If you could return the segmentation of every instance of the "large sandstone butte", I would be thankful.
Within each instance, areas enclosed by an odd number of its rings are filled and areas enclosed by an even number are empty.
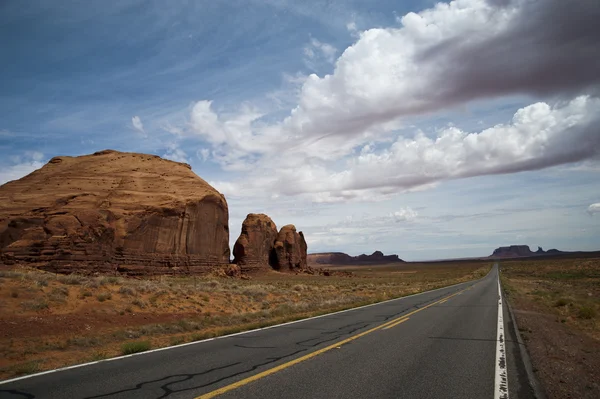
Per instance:
[[[228,207],[224,196],[192,172],[189,165],[163,159],[158,156],[105,150],[91,155],[75,157],[62,156],[53,158],[47,165],[19,180],[10,182],[0,187],[0,260],[5,264],[28,263],[44,269],[60,272],[122,272],[130,274],[167,273],[201,273],[229,263]]]
[[[307,269],[307,245],[302,232],[297,232],[294,225],[286,225],[278,232],[275,224],[266,214],[249,214],[243,222],[241,233],[234,246],[234,261],[240,268],[242,272],[248,272],[273,269],[280,270],[302,271]]]
[[[237,264],[243,272],[248,272],[263,269],[273,262],[271,258],[275,240],[277,239],[278,234],[276,226],[269,216],[262,214],[252,214],[248,214],[242,225],[241,233],[234,245],[233,252],[234,258],[233,262]]]

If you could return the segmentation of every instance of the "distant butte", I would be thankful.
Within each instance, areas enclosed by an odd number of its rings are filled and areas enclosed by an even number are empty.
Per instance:
[[[385,255],[380,251],[376,251],[370,255],[363,254],[356,256],[351,256],[345,253],[339,252],[318,253],[308,254],[308,262],[312,264],[349,265],[372,264],[382,264],[398,262],[405,262],[395,254],[389,255]]]
[[[488,256],[491,258],[521,258],[525,257],[546,256],[558,255],[565,254],[569,254],[569,252],[565,252],[555,249],[551,249],[545,252],[542,247],[538,247],[537,251],[534,252],[530,250],[529,246],[525,245],[511,245],[497,248],[493,251],[492,255]]]

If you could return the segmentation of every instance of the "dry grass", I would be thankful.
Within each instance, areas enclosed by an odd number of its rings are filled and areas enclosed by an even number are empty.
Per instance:
[[[273,272],[247,280],[188,277],[158,277],[141,280],[116,277],[59,276],[31,269],[0,270],[0,323],[11,326],[0,339],[0,379],[16,375],[16,365],[36,365],[28,370],[42,370],[119,355],[128,351],[121,345],[132,340],[140,340],[153,348],[168,346],[285,322],[412,294],[481,277],[489,271],[491,263],[480,263],[420,265],[398,265],[354,270],[354,277],[295,275]],[[17,372],[26,372],[28,367],[22,366]]]
[[[509,295],[532,303],[542,312],[556,316],[560,322],[580,331],[591,337],[600,340],[600,276],[600,259],[562,259],[560,260],[542,260],[502,262],[502,282]]]
[[[600,259],[579,259],[542,260],[514,262],[502,262],[501,279],[509,300],[513,306],[517,323],[527,346],[534,369],[546,392],[548,397],[600,398],[600,378],[598,372],[600,368]]]

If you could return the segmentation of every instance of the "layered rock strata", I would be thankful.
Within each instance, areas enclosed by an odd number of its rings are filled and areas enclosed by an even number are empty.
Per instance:
[[[224,196],[192,172],[189,165],[166,160],[157,156],[106,150],[90,155],[75,157],[62,156],[53,158],[48,164],[21,179],[7,183],[0,187],[0,261],[5,264],[23,263],[58,272],[121,272],[131,274],[168,273],[203,273],[229,264],[228,208]]]

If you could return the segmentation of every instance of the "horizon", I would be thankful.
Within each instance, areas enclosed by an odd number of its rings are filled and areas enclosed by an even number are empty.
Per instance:
[[[600,232],[600,102],[599,8],[593,0],[532,2],[525,0],[460,0],[439,3],[431,0],[366,4],[357,0],[314,1],[304,5],[285,0],[239,0],[225,4],[128,0],[100,6],[70,0],[49,4],[6,2],[0,5],[0,40],[8,61],[0,78],[0,184],[23,177],[56,156],[88,154],[105,149],[153,154],[190,165],[195,173],[225,195],[229,206],[230,248],[235,242],[247,213],[267,213],[278,226],[293,224],[306,235],[309,253],[343,252],[354,256],[378,250],[410,261],[483,257],[505,242],[564,251],[597,251]],[[563,15],[563,24],[547,23]]]

